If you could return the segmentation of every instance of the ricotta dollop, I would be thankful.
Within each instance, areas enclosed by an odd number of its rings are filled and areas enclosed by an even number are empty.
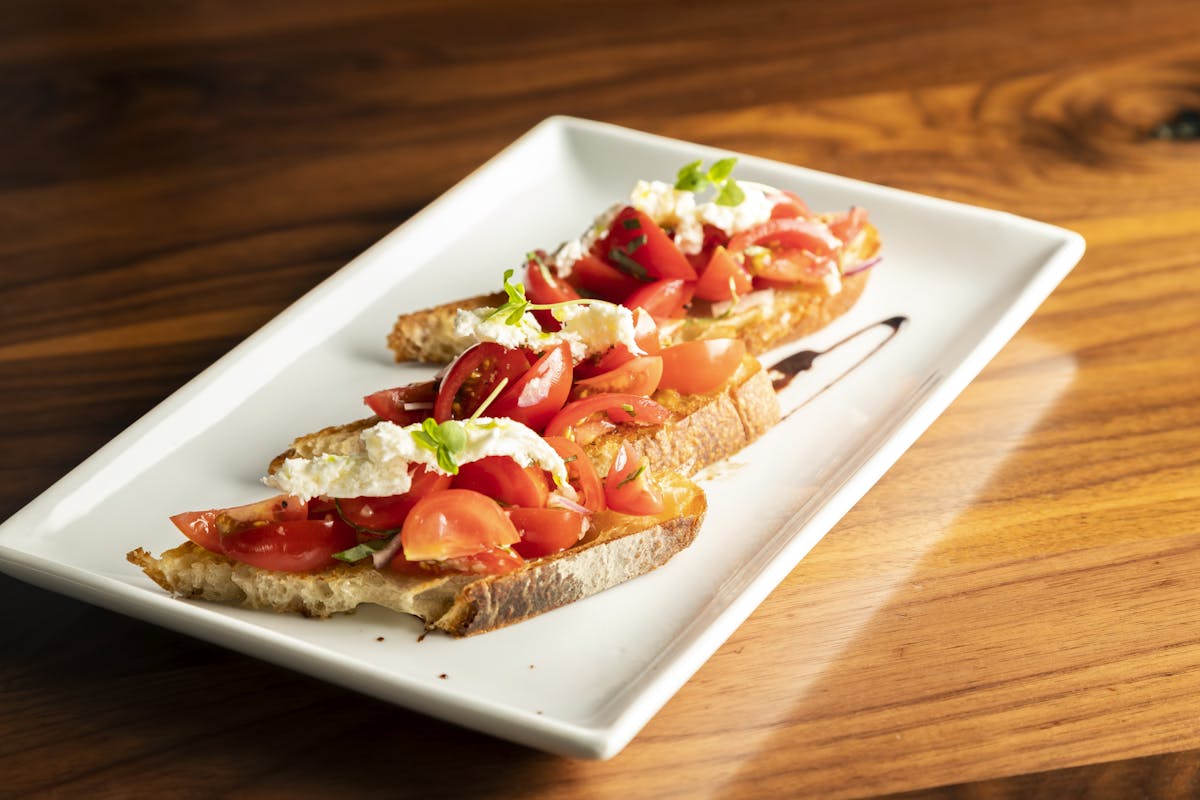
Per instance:
[[[289,458],[271,475],[263,479],[267,485],[304,499],[321,496],[335,498],[382,497],[405,493],[411,487],[410,466],[416,464],[443,474],[450,474],[439,465],[436,452],[423,445],[414,434],[423,430],[420,424],[400,426],[385,420],[361,432],[357,450],[346,454],[322,454],[309,458]],[[491,456],[509,456],[523,467],[535,465],[550,472],[558,485],[566,485],[567,473],[564,461],[543,438],[526,426],[510,418],[480,418],[460,423],[465,435],[465,444],[455,452],[455,461],[460,465]]]
[[[602,353],[618,344],[623,344],[635,355],[645,354],[636,341],[637,332],[632,310],[616,304],[595,300],[567,304],[553,308],[551,312],[562,326],[559,331],[549,332],[543,330],[533,314],[526,312],[516,324],[510,324],[504,316],[494,316],[495,308],[458,309],[455,322],[455,335],[480,342],[494,342],[509,349],[524,347],[540,352],[553,348],[564,342],[568,343],[575,362],[581,361],[589,355]]]

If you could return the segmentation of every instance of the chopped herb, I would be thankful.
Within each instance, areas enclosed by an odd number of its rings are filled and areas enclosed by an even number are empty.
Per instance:
[[[568,464],[578,459],[578,455],[571,455],[571,456],[564,458],[563,461],[564,464]]]
[[[628,242],[625,248],[625,253],[631,255],[647,243],[648,239],[646,234],[641,234]]]
[[[620,406],[625,412],[631,416],[636,416],[636,410],[632,404],[625,403]]]
[[[619,270],[640,280],[647,281],[651,279],[646,268],[630,257],[630,255],[618,248],[611,248],[609,251],[609,259],[616,265]]]
[[[634,481],[646,470],[646,465],[643,463],[633,472],[625,477],[617,484],[616,488],[620,488],[626,484]]]
[[[333,557],[345,562],[353,563],[370,556],[384,548],[388,543],[388,539],[377,539],[364,542],[346,550],[333,554]]]
[[[641,224],[639,219],[635,217],[631,217],[622,221],[622,227],[627,230],[641,230]]]

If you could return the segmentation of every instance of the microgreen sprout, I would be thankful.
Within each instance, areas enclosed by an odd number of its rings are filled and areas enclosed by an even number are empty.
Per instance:
[[[690,163],[681,168],[677,174],[676,189],[683,191],[700,192],[708,188],[715,188],[719,191],[714,201],[717,205],[730,206],[739,205],[745,198],[744,192],[731,176],[737,158],[729,157],[714,162],[706,171],[703,167],[703,162],[699,160]]]
[[[590,299],[582,298],[547,304],[532,303],[527,297],[525,288],[523,283],[511,281],[515,270],[509,269],[504,272],[503,287],[508,300],[489,314],[487,320],[502,318],[507,325],[519,325],[527,311],[550,310],[571,305],[579,305],[591,303]]]

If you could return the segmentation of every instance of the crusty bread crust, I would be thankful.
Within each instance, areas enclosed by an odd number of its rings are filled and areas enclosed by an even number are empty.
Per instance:
[[[822,287],[779,288],[774,291],[774,302],[769,306],[755,306],[742,312],[737,311],[715,318],[704,314],[709,304],[698,303],[692,314],[669,331],[675,341],[721,338],[741,338],[751,353],[757,355],[820,330],[848,311],[861,297],[872,271],[868,269],[843,278],[839,292],[832,294]],[[473,341],[454,335],[453,328],[457,310],[499,306],[507,299],[503,291],[451,302],[427,309],[400,315],[388,337],[388,344],[398,361],[414,360],[433,363],[449,363]],[[846,263],[863,263],[877,256],[880,248],[878,229],[868,223],[846,250]]]
[[[590,596],[658,568],[695,539],[707,507],[705,495],[696,485],[679,476],[665,476],[662,485],[667,506],[661,515],[637,518],[605,511],[594,515],[591,530],[582,543],[567,551],[527,562],[522,568],[503,575],[408,576],[374,568],[369,564],[340,565],[312,573],[273,572],[234,562],[188,541],[156,558],[141,547],[127,554],[127,559],[167,591],[185,598],[315,617],[352,612],[361,604],[372,604],[420,617],[428,629],[438,629],[455,636],[471,636],[511,624]]]
[[[448,363],[471,344],[473,340],[457,336],[454,331],[454,326],[457,310],[484,307],[498,307],[506,301],[507,296],[504,291],[455,301],[400,316],[388,336],[387,343],[398,362],[413,361],[432,363]]]
[[[585,450],[601,475],[606,473],[621,443],[629,442],[638,453],[645,455],[655,474],[674,472],[689,476],[705,466],[734,454],[759,437],[780,419],[780,406],[769,377],[756,358],[748,355],[732,378],[720,389],[710,394],[685,396],[672,391],[657,392],[652,397],[671,412],[673,418],[661,426],[625,426],[586,445]],[[360,436],[361,431],[380,421],[377,416],[329,427],[296,439],[288,450],[275,457],[268,468],[273,474],[287,458],[310,458],[323,453],[350,455],[366,451]]]

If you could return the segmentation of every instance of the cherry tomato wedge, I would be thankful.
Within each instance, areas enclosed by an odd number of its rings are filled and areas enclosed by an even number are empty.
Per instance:
[[[171,516],[170,521],[188,538],[205,549],[218,553],[223,552],[221,537],[255,524],[301,520],[307,519],[308,510],[307,503],[294,496],[280,495],[265,500],[237,507],[183,513]]]
[[[602,253],[607,262],[621,271],[641,280],[653,280],[671,278],[679,278],[691,281],[697,278],[696,271],[664,230],[646,214],[630,206],[626,206],[618,212],[610,226],[607,237],[601,241]]]
[[[715,302],[731,300],[752,290],[753,284],[750,276],[725,248],[718,246],[713,252],[698,281],[695,286],[695,296],[701,299]]]
[[[512,508],[507,510],[508,515],[522,536],[521,541],[512,546],[525,559],[536,558],[563,551],[579,542],[588,527],[585,515],[577,511],[560,508]]]
[[[335,501],[337,511],[347,523],[365,533],[382,533],[401,529],[409,513],[418,500],[432,492],[450,488],[453,479],[449,476],[420,466],[415,468],[410,489],[404,494],[386,497],[364,497],[340,499]]]
[[[670,418],[670,412],[654,401],[638,395],[613,393],[595,395],[568,403],[548,424],[545,431],[545,436],[564,436],[581,444],[585,444],[618,424],[631,423],[641,425],[661,424]]]
[[[663,360],[663,373],[660,389],[673,389],[683,394],[702,394],[714,391],[722,386],[737,370],[744,358],[746,351],[745,343],[738,339],[711,339],[684,342],[664,349],[660,354]]]
[[[239,530],[222,537],[223,552],[233,560],[266,570],[294,572],[304,572],[321,569],[334,563],[333,554],[357,545],[357,537],[353,529],[340,520],[331,518],[320,520],[294,520],[264,523]]]
[[[365,397],[364,402],[373,412],[383,419],[402,426],[419,422],[432,415],[438,387],[433,380],[379,391]]]
[[[566,464],[568,481],[577,494],[579,503],[591,511],[602,511],[605,506],[603,486],[592,464],[578,443],[566,438],[557,436],[548,436],[544,439],[563,459]]]
[[[742,253],[749,245],[756,245],[782,252],[790,250],[804,250],[818,256],[830,254],[841,245],[841,241],[831,233],[828,227],[819,221],[795,218],[771,219],[733,237],[727,249],[732,253]]]
[[[604,393],[624,393],[647,396],[653,393],[658,387],[662,377],[663,369],[662,357],[656,355],[634,357],[611,370],[575,382],[570,394],[573,399]]]
[[[660,513],[665,508],[661,493],[650,479],[645,459],[634,454],[627,444],[623,443],[619,449],[604,483],[606,499],[609,509],[623,513],[642,516]]]
[[[848,244],[856,238],[866,224],[867,220],[867,209],[855,206],[845,213],[835,216],[829,223],[829,227],[832,233],[844,243]]]
[[[574,376],[576,380],[592,377],[611,370],[634,358],[634,354],[624,344],[618,344],[601,354],[592,355],[575,365]],[[634,308],[633,312],[635,332],[635,342],[643,353],[653,355],[661,350],[660,336],[657,324],[649,312],[641,308]]]
[[[563,342],[557,347],[546,352],[518,378],[503,389],[488,409],[487,414],[494,417],[509,417],[539,432],[563,406],[570,393],[573,376],[573,362],[569,346]]]
[[[408,515],[400,534],[405,557],[410,561],[442,560],[458,558],[475,554],[519,541],[519,534],[500,506],[493,499],[472,490],[452,488],[425,496],[416,503]]]
[[[812,216],[809,207],[800,197],[793,192],[786,190],[780,190],[780,194],[768,196],[775,203],[770,214],[773,219],[798,217],[805,218]]]
[[[494,342],[483,342],[473,346],[460,355],[452,364],[443,378],[434,405],[432,415],[436,421],[443,422],[450,418],[459,419],[468,418],[502,380],[507,378],[510,384],[522,376],[530,368],[529,360],[521,350],[508,349]]]
[[[667,319],[680,317],[685,314],[685,307],[691,299],[694,289],[694,285],[677,278],[659,280],[645,285],[631,293],[621,303],[630,308],[641,308],[647,310],[655,319]]]
[[[546,304],[562,302],[577,299],[581,296],[569,283],[559,278],[545,262],[543,256],[539,255],[526,261],[526,276],[525,286],[528,299],[535,304]]]
[[[642,281],[620,271],[606,263],[594,254],[586,254],[572,265],[569,282],[580,291],[592,296],[618,303],[642,285]]]
[[[471,490],[485,495],[507,506],[541,507],[546,504],[549,492],[545,472],[537,466],[522,467],[512,458],[505,456],[489,456],[478,460],[462,464],[453,480],[453,488]]]

